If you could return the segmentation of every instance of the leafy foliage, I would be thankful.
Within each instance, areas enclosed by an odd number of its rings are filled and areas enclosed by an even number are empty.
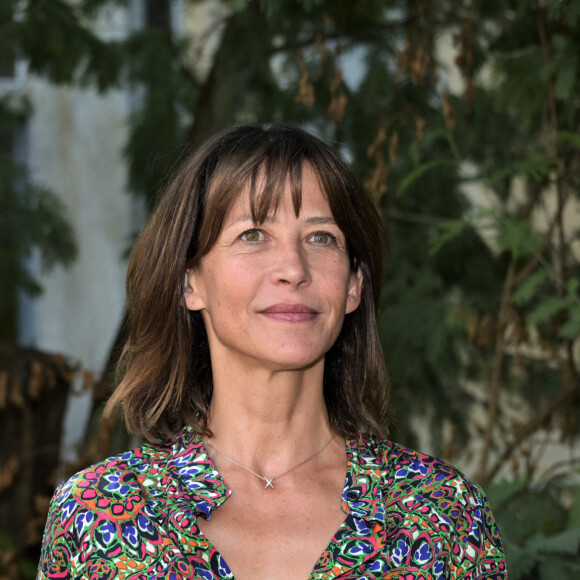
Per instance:
[[[579,106],[580,0],[508,0],[500,2],[379,0],[353,2],[349,0],[223,0],[212,28],[218,41],[206,70],[192,56],[207,39],[175,32],[165,19],[151,20],[124,39],[104,40],[93,33],[89,20],[115,3],[111,0],[86,0],[74,3],[52,0],[31,1],[16,18],[7,17],[21,6],[13,0],[1,0],[0,17],[6,26],[0,39],[0,56],[14,54],[28,62],[31,70],[56,82],[89,84],[101,91],[122,85],[139,96],[125,151],[132,193],[154,204],[167,172],[183,150],[232,122],[286,120],[304,125],[339,145],[383,213],[391,248],[378,323],[393,384],[393,403],[404,426],[421,417],[424,428],[393,434],[398,439],[413,445],[427,432],[430,448],[451,458],[469,450],[473,439],[483,441],[476,476],[487,483],[501,472],[527,476],[498,490],[498,514],[507,536],[512,576],[524,578],[568,577],[577,564],[578,501],[570,512],[554,482],[539,488],[534,479],[543,456],[535,435],[551,431],[567,442],[578,440],[580,392],[577,350],[580,330],[578,230],[565,218],[577,205],[580,170]],[[48,245],[46,263],[72,258],[71,232],[58,221],[63,214],[50,194],[28,185],[5,189],[15,224],[33,221],[36,209],[49,230],[12,234],[9,246],[13,270],[33,247]],[[24,175],[7,168],[5,184],[29,183]],[[2,127],[16,122],[18,106],[11,105],[12,115],[0,115]],[[518,415],[507,403],[515,397],[524,409]],[[34,281],[12,276],[19,284],[33,288]],[[168,11],[167,0],[156,2]]]
[[[578,512],[580,496],[579,487],[575,488],[559,477],[555,477],[536,485],[526,478],[495,483],[488,488],[488,495],[493,505],[498,524],[502,531],[502,537],[507,550],[510,579],[517,580],[537,579],[542,580],[551,580],[555,578],[572,579],[577,577],[580,570],[580,560],[578,556],[580,549],[580,523],[574,515]],[[565,497],[572,495],[573,509],[569,510],[565,505]]]
[[[77,249],[72,227],[66,218],[65,208],[57,195],[41,185],[32,182],[23,168],[15,164],[11,154],[0,151],[0,341],[9,341],[14,333],[11,323],[11,316],[16,304],[16,289],[21,289],[35,295],[41,291],[41,284],[30,272],[27,262],[34,257],[38,257],[44,270],[49,270],[57,264],[68,265],[75,259]],[[0,121],[6,129],[17,127],[26,108],[25,103],[16,104],[8,99],[0,99]]]

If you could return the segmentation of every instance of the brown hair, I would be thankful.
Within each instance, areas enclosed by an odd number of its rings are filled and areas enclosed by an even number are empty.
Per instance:
[[[336,222],[346,237],[352,270],[362,271],[363,283],[360,307],[346,316],[340,335],[325,357],[324,395],[332,427],[341,436],[350,436],[362,430],[384,435],[392,415],[388,402],[388,380],[375,317],[381,289],[383,228],[379,214],[343,160],[322,141],[300,129],[292,127],[243,125],[231,128],[214,137],[193,154],[186,157],[133,249],[128,267],[127,288],[130,333],[121,357],[120,370],[125,375],[104,409],[108,415],[117,404],[122,403],[128,428],[150,440],[173,435],[186,424],[205,436],[211,434],[208,424],[213,385],[208,341],[201,313],[187,310],[184,301],[185,272],[196,266],[217,240],[227,213],[245,185],[250,184],[250,200],[253,219],[259,225],[280,202],[286,181],[290,183],[296,216],[300,212],[302,169],[305,163],[310,164],[318,178]]]

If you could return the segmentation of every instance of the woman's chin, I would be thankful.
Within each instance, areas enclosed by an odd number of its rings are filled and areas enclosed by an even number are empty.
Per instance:
[[[277,371],[293,371],[308,370],[320,365],[324,365],[324,354],[313,356],[312,351],[303,352],[295,350],[289,352],[281,352],[276,355],[261,360],[264,367],[270,370]]]

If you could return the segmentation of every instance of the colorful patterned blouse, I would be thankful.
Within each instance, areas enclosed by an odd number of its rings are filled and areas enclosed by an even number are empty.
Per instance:
[[[88,580],[129,579],[234,579],[225,560],[203,535],[195,523],[200,514],[207,518],[230,496],[231,491],[215,468],[198,436],[184,430],[174,441],[156,445],[147,444],[82,471],[57,489],[52,501],[45,533],[37,580],[79,578]],[[346,444],[348,466],[341,506],[347,516],[311,572],[310,580],[349,579],[433,580],[438,579],[507,579],[503,550],[492,512],[482,491],[455,469],[444,462],[389,442],[367,437],[361,440],[349,440]]]

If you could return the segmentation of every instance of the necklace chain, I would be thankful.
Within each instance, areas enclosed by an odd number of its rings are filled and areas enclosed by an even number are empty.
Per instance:
[[[219,455],[231,463],[246,470],[258,478],[266,482],[265,489],[270,488],[274,489],[273,482],[278,479],[294,471],[315,458],[323,452],[330,444],[334,439],[336,435],[333,433],[329,440],[318,450],[313,454],[301,462],[280,474],[270,478],[260,474],[229,456],[219,450],[211,444],[207,442],[204,443],[210,447]]]

